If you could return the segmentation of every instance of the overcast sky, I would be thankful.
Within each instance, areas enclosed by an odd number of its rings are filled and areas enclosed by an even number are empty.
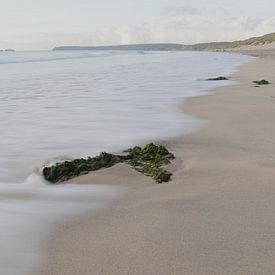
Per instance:
[[[50,49],[56,46],[67,45],[103,45],[118,44],[171,42],[187,44],[200,42],[219,41],[227,41],[246,38],[271,32],[275,32],[275,0],[161,0],[38,0],[0,0],[0,48],[31,49]]]

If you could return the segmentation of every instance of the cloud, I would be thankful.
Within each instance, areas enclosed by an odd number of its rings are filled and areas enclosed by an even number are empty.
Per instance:
[[[248,17],[239,17],[237,18],[231,18],[220,20],[207,19],[195,20],[187,19],[183,21],[181,20],[176,21],[172,19],[170,22],[155,24],[152,31],[152,40],[155,42],[159,41],[189,44],[205,42],[222,41],[230,41],[244,39],[254,36],[258,36],[275,31],[275,17],[262,20]]]
[[[169,6],[165,8],[162,13],[163,16],[174,17],[174,16],[177,17],[185,16],[196,15],[200,14],[199,10],[191,6]]]
[[[257,36],[275,31],[275,17],[268,18],[263,20],[247,17],[237,17],[218,20],[201,18],[197,20],[188,19],[184,20],[160,20],[150,23],[135,25],[120,25],[96,29],[89,32],[62,32],[22,33],[18,34],[14,33],[7,33],[1,32],[0,37],[0,42],[1,48],[8,48],[12,47],[17,49],[50,49],[57,46],[68,45],[81,45],[86,46],[124,44],[139,43],[175,43],[190,44],[203,42],[220,41],[230,41],[248,38],[253,36]]]

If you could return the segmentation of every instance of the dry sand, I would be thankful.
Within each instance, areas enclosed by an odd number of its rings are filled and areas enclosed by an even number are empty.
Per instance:
[[[41,273],[45,275],[77,274],[81,275],[104,274],[275,274],[275,60],[269,59],[258,59],[244,66],[232,78],[241,81],[237,86],[218,88],[214,94],[191,99],[184,107],[184,111],[197,117],[209,121],[208,125],[197,133],[184,136],[167,143],[169,147],[181,161],[177,165],[172,182],[160,185],[122,165],[79,178],[79,182],[88,183],[109,183],[126,186],[128,190],[124,198],[116,202],[111,209],[106,209],[96,216],[87,218],[62,227],[52,238],[48,246],[48,263]],[[263,78],[269,80],[274,84],[258,88],[251,84],[251,80],[258,80]]]

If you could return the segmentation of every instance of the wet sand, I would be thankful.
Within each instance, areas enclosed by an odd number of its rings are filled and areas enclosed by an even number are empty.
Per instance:
[[[98,215],[84,218],[59,228],[57,232],[53,233],[47,246],[48,262],[39,273],[44,275],[77,274],[85,275],[98,274],[271,274],[275,272],[275,126],[275,60],[271,59],[257,59],[241,67],[240,71],[231,77],[241,82],[237,85],[218,88],[213,94],[190,99],[183,107],[185,112],[209,123],[197,133],[187,135],[167,142],[167,146],[178,158],[172,182],[161,185],[123,165],[81,177],[77,182],[84,183],[124,185],[127,189],[125,196],[114,204],[112,208],[102,210]],[[274,84],[257,88],[250,82],[265,78]]]

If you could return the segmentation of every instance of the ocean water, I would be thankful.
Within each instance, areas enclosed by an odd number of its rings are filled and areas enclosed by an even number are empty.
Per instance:
[[[201,95],[218,86],[232,84],[232,81],[210,82],[205,78],[232,74],[242,64],[252,59],[246,56],[223,53],[179,52],[66,52],[0,52],[0,153],[0,246],[1,250],[0,261],[0,274],[28,274],[32,266],[40,260],[39,245],[51,225],[55,225],[64,220],[88,210],[96,210],[104,206],[123,191],[107,186],[49,186],[42,180],[41,171],[45,163],[58,159],[92,156],[103,151],[113,152],[125,149],[134,145],[171,137],[193,131],[200,126],[200,121],[182,113],[182,104],[186,98]]]

